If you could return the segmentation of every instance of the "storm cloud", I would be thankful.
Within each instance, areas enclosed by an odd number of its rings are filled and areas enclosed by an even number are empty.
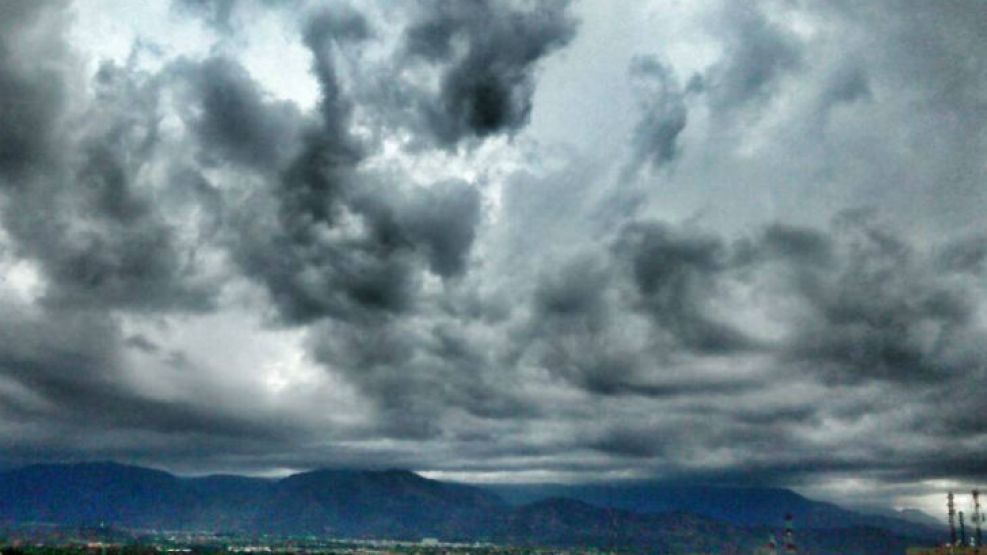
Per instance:
[[[428,127],[440,143],[449,144],[470,136],[482,137],[499,132],[513,133],[529,121],[534,89],[534,66],[541,58],[570,41],[576,27],[566,13],[566,1],[553,1],[530,6],[522,12],[496,3],[481,2],[469,3],[441,1],[422,5],[422,19],[415,22],[404,32],[405,52],[409,59],[442,66],[438,96],[423,106]]]
[[[915,504],[941,480],[984,481],[985,427],[977,415],[987,381],[987,231],[985,227],[985,10],[971,1],[899,9],[889,3],[805,5],[783,2],[614,5],[608,2],[377,2],[180,1],[133,8],[162,21],[151,30],[117,8],[67,1],[4,3],[0,9],[0,441],[0,463],[112,458],[188,471],[275,472],[324,466],[402,466],[464,479],[592,480],[623,476],[787,485],[833,495],[850,479],[860,500],[890,491]]]

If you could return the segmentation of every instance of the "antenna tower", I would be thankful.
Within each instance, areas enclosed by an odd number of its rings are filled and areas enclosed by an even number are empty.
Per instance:
[[[947,497],[947,506],[948,520],[950,531],[950,545],[952,546],[956,545],[957,536],[956,538],[955,516],[956,512],[955,511],[954,496],[953,492],[948,492]]]
[[[984,517],[981,511],[980,499],[980,490],[973,490],[972,494],[974,505],[975,542],[975,546],[979,549],[982,544],[982,539],[981,524]]]
[[[964,519],[964,512],[959,510],[958,516],[960,535],[960,545],[967,546],[967,540]]]
[[[793,522],[793,515],[789,513],[785,515],[784,549],[785,555],[795,555],[798,551],[794,541]]]

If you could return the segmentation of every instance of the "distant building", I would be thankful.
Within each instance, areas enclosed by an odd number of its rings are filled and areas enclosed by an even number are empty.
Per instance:
[[[939,546],[930,548],[918,547],[908,548],[906,552],[909,555],[984,555],[984,551],[979,550],[975,547],[951,546]]]
[[[773,534],[769,536],[767,543],[759,547],[754,551],[755,555],[778,555],[778,551],[777,544],[776,540]]]

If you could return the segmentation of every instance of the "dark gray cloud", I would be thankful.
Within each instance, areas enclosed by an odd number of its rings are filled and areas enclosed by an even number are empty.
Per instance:
[[[361,320],[372,315],[405,312],[415,301],[424,271],[446,278],[463,273],[481,211],[477,193],[467,184],[440,184],[416,195],[403,192],[390,183],[359,182],[352,168],[341,168],[323,158],[322,152],[333,152],[320,142],[306,145],[302,157],[291,162],[269,196],[242,208],[236,219],[240,230],[235,253],[245,270],[265,284],[289,321],[305,321],[327,316],[344,319]]]
[[[448,182],[436,185],[410,199],[411,205],[404,210],[403,219],[410,235],[427,254],[430,271],[445,278],[462,274],[467,268],[470,251],[475,238],[477,223],[482,216],[480,196],[476,189],[465,183]]]
[[[352,103],[337,79],[333,51],[369,36],[365,21],[355,12],[326,12],[313,19],[304,29],[304,42],[313,54],[313,70],[320,86],[319,118],[305,120],[287,104],[266,101],[244,69],[229,60],[211,59],[200,65],[179,68],[191,90],[190,122],[205,160],[217,155],[265,174],[266,188],[233,209],[236,234],[231,237],[235,259],[248,274],[265,284],[287,321],[304,322],[326,316],[356,320],[406,311],[415,300],[423,269],[445,278],[464,272],[480,211],[479,195],[465,183],[440,184],[418,193],[410,193],[398,184],[380,183],[359,174],[358,165],[364,156],[358,140],[349,131]]]
[[[646,387],[641,382],[636,354],[608,333],[616,316],[605,296],[614,278],[600,258],[586,257],[573,260],[545,273],[540,279],[532,295],[533,309],[529,323],[516,338],[524,346],[516,356],[521,360],[529,356],[555,375],[581,388],[597,393],[618,394]]]
[[[265,436],[274,440],[283,430],[262,421],[231,414],[224,408],[211,408],[180,397],[171,399],[135,388],[124,364],[124,343],[120,328],[113,318],[99,311],[56,310],[35,315],[24,313],[14,306],[6,306],[5,312],[17,317],[6,321],[0,330],[4,345],[0,352],[0,380],[11,380],[31,394],[7,396],[7,389],[3,393],[3,412],[14,421],[43,421],[53,428],[65,430],[107,430],[113,432],[144,431],[151,434],[255,438]]]
[[[787,72],[797,69],[802,61],[802,53],[798,38],[769,19],[767,8],[755,3],[729,6],[712,25],[718,26],[724,41],[725,57],[702,78],[702,87],[710,94],[710,104],[716,109],[728,112],[750,104],[764,102],[777,90],[778,81]]]
[[[688,349],[710,352],[727,352],[752,348],[756,345],[740,331],[705,314],[704,301],[717,295],[718,276],[730,263],[725,247],[718,238],[694,234],[680,234],[660,224],[647,223],[631,225],[624,231],[615,248],[619,255],[628,257],[627,265],[636,286],[636,304],[646,311],[665,329]]]
[[[680,148],[678,138],[685,128],[688,120],[688,112],[685,101],[685,94],[671,70],[652,57],[638,57],[632,63],[630,71],[640,90],[639,107],[643,115],[634,130],[632,159],[624,174],[623,179],[629,179],[632,173],[645,163],[656,169],[661,168],[676,158]]]
[[[937,257],[937,265],[949,271],[964,273],[969,273],[973,275],[983,275],[987,268],[987,237],[979,234],[959,238],[943,246]]]
[[[813,309],[809,320],[802,323],[792,345],[792,356],[807,359],[813,364],[831,370],[833,380],[885,379],[897,382],[907,381],[938,382],[967,374],[965,369],[978,364],[976,354],[970,352],[970,341],[980,335],[971,309],[976,293],[968,284],[952,280],[949,272],[938,272],[933,258],[918,253],[887,230],[868,224],[869,212],[848,215],[840,227],[847,240],[845,257],[828,266],[817,265],[815,270],[798,269],[809,274],[800,277],[801,292]]]
[[[510,370],[497,368],[494,356],[476,334],[444,323],[437,323],[423,327],[393,319],[362,328],[336,325],[327,326],[312,338],[316,354],[325,365],[351,379],[375,405],[378,415],[379,434],[404,439],[425,439],[449,436],[445,421],[449,414],[476,420],[514,420],[537,412],[535,401],[512,389]]]
[[[367,38],[369,33],[368,24],[362,15],[356,11],[345,10],[330,10],[317,14],[304,24],[303,33],[304,44],[311,51],[313,58],[312,72],[318,81],[320,92],[320,109],[325,127],[324,140],[331,141],[340,141],[339,144],[326,145],[338,150],[340,154],[354,149],[354,145],[345,143],[351,140],[348,126],[352,103],[341,88],[333,53],[352,43],[361,41]]]
[[[158,143],[157,87],[152,79],[135,79],[114,65],[104,65],[94,77],[99,107],[81,117],[84,122],[80,134],[61,138],[73,154],[63,153],[64,165],[46,167],[21,178],[24,187],[13,192],[14,203],[7,205],[3,220],[8,233],[17,239],[18,252],[41,263],[49,281],[45,299],[54,304],[96,305],[156,309],[176,307],[207,308],[214,287],[202,277],[174,235],[174,229],[154,206],[148,184],[139,175],[151,161]]]
[[[152,169],[167,152],[159,133],[161,79],[126,66],[104,62],[91,78],[91,102],[85,103],[71,84],[80,79],[83,66],[64,43],[68,3],[16,2],[3,5],[3,24],[11,26],[0,41],[0,75],[4,75],[5,135],[3,174],[4,191],[0,208],[4,255],[36,267],[39,282],[35,302],[27,304],[5,293],[0,305],[5,316],[0,327],[0,379],[6,424],[1,441],[9,453],[25,450],[40,457],[62,448],[73,451],[85,448],[86,436],[103,435],[107,444],[130,434],[214,437],[277,436],[280,432],[225,407],[207,407],[185,396],[171,397],[140,387],[126,354],[128,344],[152,354],[155,349],[149,339],[125,341],[121,321],[126,313],[158,318],[167,313],[209,310],[218,287],[193,257],[198,246],[184,239],[182,225],[195,232],[195,218],[176,224],[190,210],[197,210],[202,194],[182,198],[160,190]]]
[[[104,63],[93,78],[95,105],[81,114],[60,114],[61,121],[75,119],[75,130],[54,128],[61,106],[70,95],[68,81],[75,78],[76,63],[64,50],[58,25],[63,15],[39,3],[38,14],[23,8],[21,28],[25,32],[53,27],[50,42],[35,46],[43,56],[55,56],[49,65],[61,72],[46,77],[36,74],[35,65],[20,59],[7,60],[1,68],[20,88],[11,92],[9,102],[20,107],[14,113],[34,120],[15,125],[33,136],[16,138],[19,148],[33,151],[16,156],[9,202],[2,207],[4,228],[15,240],[15,252],[40,263],[48,280],[45,301],[56,304],[120,306],[155,309],[175,307],[196,308],[207,307],[212,288],[183,255],[183,248],[174,237],[172,228],[152,202],[148,182],[140,173],[151,162],[158,144],[158,86],[155,79]],[[10,33],[6,49],[13,49],[17,35]],[[34,156],[45,162],[26,165]]]
[[[55,34],[62,32],[65,22],[61,9],[65,2],[10,2],[0,7],[0,26],[3,36],[0,52],[0,119],[5,130],[0,139],[0,183],[9,186],[22,185],[26,176],[48,165],[57,154],[57,125],[66,101],[65,84],[67,77],[60,66],[72,62],[67,48],[57,44],[48,54],[52,63],[45,65],[35,64],[18,53],[17,46],[31,28],[43,28]]]
[[[724,56],[704,71],[690,76],[686,85],[682,85],[673,70],[653,56],[635,56],[630,64],[630,77],[635,86],[641,115],[633,131],[630,159],[621,176],[621,181],[629,181],[644,164],[658,170],[679,157],[681,147],[680,138],[689,120],[689,97],[694,96],[703,101],[720,118],[735,118],[740,111],[748,108],[756,112],[769,101],[780,85],[779,81],[787,74],[799,70],[803,49],[796,37],[771,21],[766,7],[754,3],[741,6],[727,6],[710,24],[716,31],[716,35],[723,43]],[[850,102],[869,93],[866,78],[858,68],[848,66],[832,77],[821,102],[823,110],[841,102]]]
[[[297,144],[297,138],[301,125],[301,116],[294,104],[285,102],[267,101],[244,69],[234,61],[222,58],[211,58],[199,64],[181,63],[176,70],[183,75],[189,84],[189,113],[184,115],[201,143],[202,155],[217,157],[234,163],[251,165],[261,170],[276,168]]]
[[[423,111],[425,124],[440,144],[451,146],[464,139],[502,133],[512,134],[529,122],[534,90],[534,70],[541,59],[569,42],[575,34],[575,23],[566,13],[568,1],[552,1],[518,9],[506,3],[480,2],[450,2],[440,1],[422,3],[421,18],[404,32],[405,54],[408,60],[441,67],[438,94],[424,100],[419,109]]]

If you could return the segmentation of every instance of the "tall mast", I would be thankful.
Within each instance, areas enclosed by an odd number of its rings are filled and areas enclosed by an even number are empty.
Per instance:
[[[794,541],[793,524],[793,515],[789,512],[785,517],[784,548],[784,555],[795,555],[798,551]]]
[[[959,510],[958,515],[960,534],[960,545],[967,546],[967,540],[964,519],[964,512]]]
[[[981,511],[981,507],[979,499],[980,494],[979,490],[973,490],[972,494],[974,505],[975,542],[978,549],[981,547],[982,543],[981,523],[983,519],[983,515]]]
[[[956,545],[956,541],[955,512],[954,496],[953,492],[948,492],[947,497],[948,520],[950,531],[950,546]]]

